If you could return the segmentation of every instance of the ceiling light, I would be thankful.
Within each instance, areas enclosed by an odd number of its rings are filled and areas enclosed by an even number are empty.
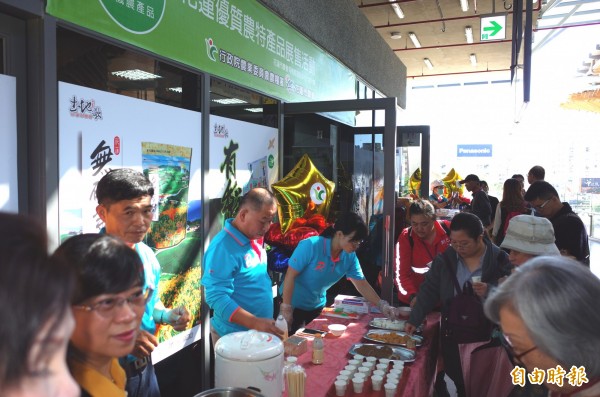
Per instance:
[[[476,66],[477,64],[477,59],[476,54],[473,53],[469,55],[470,61],[472,65],[472,66]]]
[[[413,43],[416,48],[421,48],[421,44],[418,39],[415,33],[411,32],[408,33],[409,37]]]
[[[148,80],[162,78],[161,76],[147,72],[138,69],[129,70],[117,71],[111,73],[112,75],[123,78],[131,80]]]
[[[426,66],[431,70],[433,69],[433,65],[431,61],[430,62],[429,58],[424,58],[423,60]]]
[[[248,103],[245,101],[240,99],[234,98],[223,98],[221,99],[212,99],[212,101],[217,103],[226,105],[235,104],[241,104]]]
[[[174,92],[178,93],[182,93],[182,87],[171,87],[169,88],[168,89],[168,90]]]
[[[401,32],[391,32],[390,35],[391,39],[400,39],[402,37]]]
[[[460,5],[463,12],[467,12],[469,9],[469,5],[468,0],[460,0]]]
[[[471,26],[467,26],[466,28],[465,26],[465,32],[466,40],[468,44],[472,44],[474,42],[473,35],[473,31]]]
[[[251,112],[260,113],[258,112],[263,112],[263,108],[261,107],[257,108],[245,108],[244,110]]]
[[[399,5],[400,4],[394,3],[391,4],[391,5],[398,18],[402,19],[404,18],[404,14],[402,10]],[[391,2],[397,0],[388,0]]]

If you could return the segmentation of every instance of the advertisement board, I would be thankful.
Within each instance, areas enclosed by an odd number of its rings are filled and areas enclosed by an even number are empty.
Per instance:
[[[17,114],[16,77],[0,74],[0,211],[11,212],[18,212],[18,185],[17,154]]]
[[[492,157],[492,144],[465,144],[463,145],[457,145],[457,157]]]
[[[202,239],[201,218],[201,113],[60,82],[59,92],[59,228],[62,240],[76,234],[99,231],[103,225],[96,213],[95,187],[100,178],[111,169],[125,167],[144,172],[155,185],[154,220],[144,242],[154,250],[161,267],[159,291],[162,302],[168,307],[186,306],[193,318],[190,329],[179,333],[166,326],[160,326],[157,332],[160,344],[152,354],[155,363],[200,338],[200,288],[201,267],[196,255],[200,248]]]

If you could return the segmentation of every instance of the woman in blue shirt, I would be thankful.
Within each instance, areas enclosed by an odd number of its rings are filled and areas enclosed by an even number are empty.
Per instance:
[[[367,227],[361,218],[355,213],[348,213],[342,215],[333,226],[327,229],[319,236],[311,237],[301,241],[296,248],[290,259],[283,286],[282,301],[280,312],[287,321],[292,332],[313,320],[320,314],[326,302],[326,290],[345,275],[354,285],[361,295],[373,304],[378,306],[387,317],[395,318],[394,309],[385,301],[381,299],[366,280],[363,274],[355,252],[368,233]]]

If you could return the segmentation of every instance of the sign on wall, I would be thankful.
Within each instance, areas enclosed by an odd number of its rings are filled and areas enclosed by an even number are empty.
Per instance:
[[[500,14],[498,15],[489,15],[481,16],[480,21],[480,41],[504,40],[506,37],[506,14]]]
[[[466,145],[457,145],[457,157],[492,157],[492,144],[468,144]]]
[[[17,151],[17,118],[16,77],[0,74],[0,211],[11,212],[18,212],[18,188]]]
[[[179,333],[162,325],[158,330],[160,344],[153,353],[153,362],[157,362],[184,347],[200,339],[200,288],[200,264],[195,255],[201,244],[201,113],[60,82],[59,91],[59,226],[61,240],[83,232],[98,232],[103,225],[96,213],[95,187],[100,178],[111,169],[125,167],[144,172],[155,185],[155,217],[145,241],[155,252],[161,266],[159,293],[166,307],[186,306],[193,316],[193,328]]]

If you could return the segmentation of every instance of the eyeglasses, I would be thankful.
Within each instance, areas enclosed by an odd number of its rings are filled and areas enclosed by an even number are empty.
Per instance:
[[[519,354],[516,353],[508,336],[504,334],[500,338],[501,343],[508,353],[512,360],[515,365],[524,366],[523,362],[521,360],[524,356],[537,349],[537,346],[534,346]]]
[[[365,240],[350,240],[350,244],[354,245],[355,246],[360,246],[363,242]]]
[[[459,249],[465,248],[471,245],[472,241],[465,241],[459,242],[450,240],[452,241],[450,243],[452,247]]]
[[[551,201],[551,197],[549,200],[548,198],[545,202],[538,206],[532,206],[537,210],[543,210],[543,208]]]
[[[90,312],[95,311],[104,317],[111,317],[115,314],[117,307],[121,307],[126,301],[131,308],[137,308],[144,307],[150,296],[150,289],[146,288],[145,290],[141,288],[126,298],[118,297],[113,297],[105,299],[90,305],[82,304],[73,306],[74,308]]]

